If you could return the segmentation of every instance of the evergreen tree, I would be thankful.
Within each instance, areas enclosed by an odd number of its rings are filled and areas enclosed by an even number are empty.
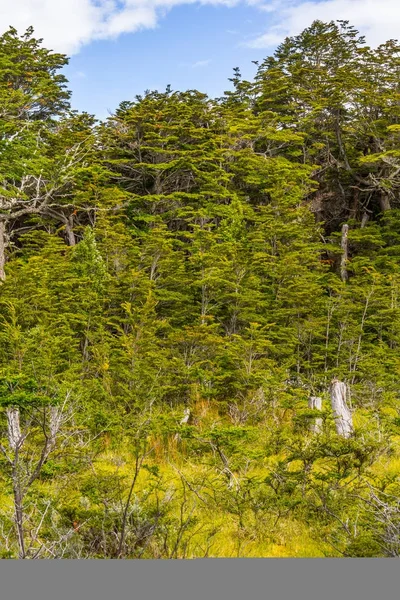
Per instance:
[[[260,65],[255,81],[244,81],[237,67],[231,78],[232,90],[215,100],[196,90],[149,92],[123,103],[104,123],[70,109],[67,82],[60,72],[68,58],[45,49],[30,29],[21,36],[12,28],[0,38],[0,558],[176,558],[212,556],[395,556],[399,554],[398,464],[400,303],[399,128],[399,46],[392,40],[373,50],[348,22],[315,22],[299,35],[287,39]],[[338,425],[336,389],[353,423],[346,436]]]

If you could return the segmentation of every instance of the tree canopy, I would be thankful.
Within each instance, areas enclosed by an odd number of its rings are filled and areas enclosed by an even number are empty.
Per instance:
[[[0,36],[0,558],[177,558],[219,556],[400,556],[400,352],[400,46],[393,40],[373,49],[348,22],[314,22],[298,36],[288,38],[260,64],[254,81],[244,81],[237,67],[231,77],[232,89],[216,100],[198,91],[150,91],[124,102],[103,122],[71,108],[68,83],[62,72],[69,58],[46,49],[30,28],[22,36],[13,28]]]

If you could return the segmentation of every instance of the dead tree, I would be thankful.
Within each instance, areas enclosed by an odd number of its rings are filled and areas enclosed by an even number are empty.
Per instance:
[[[186,407],[184,410],[184,415],[180,422],[180,425],[183,425],[188,423],[191,415],[191,411],[190,408]]]
[[[5,252],[6,246],[6,233],[5,222],[2,220],[0,220],[0,281],[4,281],[5,279],[5,264],[6,256]]]
[[[348,232],[349,228],[347,224],[344,224],[342,228],[341,248],[342,252],[340,268],[340,273],[342,281],[345,282],[348,280],[347,264],[348,262]]]
[[[370,494],[369,498],[363,498],[375,523],[374,531],[385,557],[400,558],[400,498],[395,495],[385,493],[367,484],[370,489]]]
[[[337,434],[345,438],[349,438],[353,431],[352,415],[346,401],[347,395],[347,386],[344,382],[334,379],[331,383],[330,389],[331,403],[335,420]]]
[[[185,425],[187,425],[189,423],[191,416],[191,412],[190,408],[186,407],[184,410],[184,415],[179,424],[180,426]],[[181,440],[179,433],[176,433],[174,437],[174,441],[180,442]]]
[[[12,407],[6,410],[7,418],[8,440],[11,451],[13,455],[9,460],[12,472],[12,476],[14,504],[14,517],[19,549],[19,558],[25,558],[26,554],[23,515],[23,499],[24,495],[23,491],[23,487],[21,483],[21,470],[19,462],[19,451],[24,442],[24,437],[21,432],[20,421],[20,413],[18,408]]]
[[[38,479],[43,467],[56,446],[57,437],[63,424],[67,418],[65,408],[69,395],[68,393],[63,406],[57,406],[35,410],[33,415],[28,418],[26,423],[21,428],[21,413],[19,407],[14,406],[6,408],[8,449],[0,444],[0,450],[5,458],[8,468],[13,491],[14,509],[14,520],[19,552],[19,558],[23,559],[32,556],[33,550],[32,545],[27,543],[27,536],[25,523],[27,519],[25,502],[26,496],[33,483]],[[43,437],[41,445],[34,450],[25,448],[25,442],[32,428],[38,428],[42,433]]]
[[[321,411],[322,409],[322,401],[321,397],[310,396],[308,403],[309,409]],[[322,418],[317,417],[311,425],[310,428],[312,432],[316,434],[321,433],[322,429],[322,425],[323,423]]]

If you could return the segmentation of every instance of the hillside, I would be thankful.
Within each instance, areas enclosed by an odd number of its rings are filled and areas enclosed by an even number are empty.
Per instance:
[[[215,100],[198,91],[150,91],[122,104],[104,123],[71,108],[69,85],[62,73],[68,57],[46,50],[30,28],[22,37],[12,28],[0,37],[0,558],[135,558],[400,556],[400,47],[393,39],[373,50],[348,22],[315,22],[299,36],[287,39],[259,67],[254,81],[245,81],[234,68],[231,89]]]

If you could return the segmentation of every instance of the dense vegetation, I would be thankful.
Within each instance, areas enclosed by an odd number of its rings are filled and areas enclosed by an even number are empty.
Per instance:
[[[22,37],[12,28],[0,38],[0,552],[1,558],[165,558],[273,556],[400,556],[400,46],[393,40],[373,50],[347,22],[314,23],[299,36],[287,39],[260,65],[254,81],[244,81],[235,68],[230,91],[216,101],[197,91],[150,91],[122,104],[103,124],[90,115],[72,110],[63,68],[68,58],[45,49],[30,29]],[[338,435],[330,398],[332,380],[345,383],[355,429],[348,436]],[[322,412],[308,406],[311,397],[322,398]]]

